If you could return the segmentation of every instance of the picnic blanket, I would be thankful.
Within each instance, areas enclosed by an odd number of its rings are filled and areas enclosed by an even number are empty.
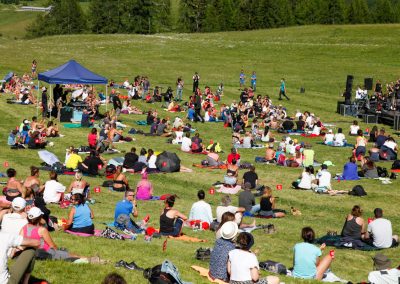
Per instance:
[[[96,229],[94,230],[94,234],[89,234],[78,232],[74,232],[69,230],[65,230],[64,232],[72,235],[83,237],[93,237],[93,236],[97,237],[101,237],[102,230]],[[131,239],[132,237],[132,236],[124,234],[120,234],[126,239]]]
[[[303,137],[312,138],[314,138],[322,137],[324,135],[309,134],[304,133],[300,135]]]
[[[80,123],[66,123],[62,124],[64,128],[80,128],[82,127]]]
[[[354,148],[354,144],[351,144],[347,143],[342,146],[329,145],[324,143],[325,142],[317,142],[316,144],[328,146],[333,147],[340,147],[338,148],[343,147],[349,147]]]
[[[209,275],[209,269],[208,269],[198,266],[192,265],[194,266],[191,266],[192,269],[198,272],[201,276],[205,277],[212,283],[224,284],[228,284],[228,283],[223,281],[219,279],[212,279]]]
[[[171,113],[182,112],[187,112],[184,110],[179,111],[173,110],[171,110],[171,111],[165,108],[163,110]]]
[[[200,152],[196,152],[188,151],[190,152],[184,151],[181,150],[181,152],[189,154],[199,154],[206,155],[209,153],[206,151]]]
[[[217,188],[217,192],[228,194],[236,194],[241,190],[241,186],[239,185],[234,186],[236,187],[227,187],[223,185],[221,185],[221,186],[218,190]]]
[[[207,240],[197,238],[188,236],[183,234],[182,235],[177,237],[169,236],[167,237],[170,239],[178,240],[183,241],[199,243],[207,242]]]
[[[342,248],[355,249],[365,251],[369,251],[380,250],[380,248],[377,248],[359,240],[356,241],[352,240],[347,239],[349,238],[344,238],[340,236],[332,236],[326,235],[322,237],[315,240],[315,243],[319,244],[323,244],[324,243],[328,246],[332,246],[338,248]]]
[[[227,169],[227,165],[225,164],[217,166],[207,166],[200,164],[193,164],[192,166],[199,168],[215,169]]]

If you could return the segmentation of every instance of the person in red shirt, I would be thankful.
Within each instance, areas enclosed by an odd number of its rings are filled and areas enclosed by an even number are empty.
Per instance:
[[[240,155],[241,154],[237,153],[237,149],[233,147],[231,150],[231,152],[227,157],[227,164],[232,164],[232,160],[234,159],[236,160],[236,164],[239,165],[240,159]]]
[[[90,148],[92,149],[96,149],[96,147],[98,140],[97,130],[96,128],[92,128],[92,129],[88,136],[88,143]]]

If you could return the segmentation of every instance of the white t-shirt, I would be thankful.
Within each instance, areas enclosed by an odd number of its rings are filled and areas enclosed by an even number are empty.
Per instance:
[[[19,235],[20,231],[24,225],[25,226],[28,223],[27,218],[22,216],[18,213],[8,213],[3,216],[3,219],[1,225],[1,233],[4,233],[12,235]]]
[[[336,144],[338,145],[342,145],[344,144],[345,136],[343,133],[337,133],[336,135],[335,133],[334,139]]]
[[[191,150],[191,146],[192,142],[190,138],[186,137],[183,137],[182,139],[181,150],[186,152],[190,152]]]
[[[325,136],[325,144],[332,142],[333,142],[334,138],[334,134],[332,133],[327,133]]]
[[[251,142],[252,138],[249,136],[247,136],[243,138],[243,140],[242,147],[245,148],[251,148]]]
[[[221,222],[222,215],[226,212],[230,212],[234,214],[237,212],[238,208],[239,207],[231,206],[218,206],[216,209],[216,214],[217,222]],[[237,218],[235,219],[236,223],[240,224],[241,218]]]
[[[189,220],[200,220],[204,222],[209,222],[207,223],[211,224],[213,220],[211,207],[208,203],[203,200],[196,201],[198,202],[193,203],[189,216]]]
[[[259,269],[259,264],[257,258],[253,253],[239,249],[235,249],[229,252],[229,260],[231,264],[231,272],[230,279],[236,281],[247,281],[252,280],[250,269],[255,268]]]
[[[175,143],[181,143],[183,138],[183,132],[181,131],[175,131],[176,137],[174,140],[175,140]]]
[[[350,133],[353,135],[357,135],[357,133],[360,128],[358,125],[351,125],[350,128]]]
[[[23,241],[23,237],[18,235],[13,235],[2,233],[0,233],[0,284],[4,284],[8,283],[9,275],[7,267],[7,253],[9,249],[13,247],[17,247],[21,245]]]
[[[60,201],[60,198],[59,193],[64,193],[66,189],[66,187],[60,183],[55,180],[50,180],[45,183],[45,187],[43,195],[44,201],[47,203],[56,203]]]
[[[396,144],[395,142],[388,140],[386,140],[383,145],[393,150],[395,150]]]
[[[331,173],[330,173],[326,170],[321,170],[317,175],[317,180],[318,178],[319,182],[318,186],[321,187],[325,186],[326,187],[329,189],[331,188]]]
[[[393,269],[389,269],[378,271],[373,271],[369,273],[368,278],[369,283],[376,284],[396,284],[400,283],[400,270],[399,270],[395,268]]]
[[[156,163],[157,157],[157,156],[153,154],[149,159],[148,162],[148,167],[151,169],[156,169],[157,167],[155,163]]]
[[[316,135],[320,135],[320,133],[321,127],[319,127],[316,125],[314,125],[312,132],[312,134]]]
[[[312,181],[315,180],[315,176],[312,174],[305,172],[304,173],[303,171],[302,176],[300,183],[298,185],[299,188],[306,189],[311,189]]]
[[[373,238],[373,244],[375,247],[382,248],[390,248],[392,244],[392,226],[390,221],[384,218],[378,218],[370,223],[369,225],[368,223],[368,233],[372,234]]]

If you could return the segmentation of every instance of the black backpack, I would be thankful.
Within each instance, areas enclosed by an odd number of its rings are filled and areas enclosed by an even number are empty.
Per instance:
[[[262,262],[259,263],[260,268],[267,271],[278,274],[286,275],[287,274],[287,270],[286,266],[281,263],[269,260]]]
[[[386,168],[383,168],[379,166],[377,168],[378,176],[381,177],[387,177],[389,176],[388,172]]]
[[[356,185],[356,187],[355,185],[351,191],[349,191],[349,195],[359,196],[363,196],[367,195],[367,194],[364,189],[361,185]]]
[[[196,253],[195,258],[198,260],[210,260],[212,250],[209,248],[200,248],[196,250]]]
[[[392,165],[391,169],[394,169],[392,170],[397,169],[395,170],[400,169],[400,160],[395,160]]]
[[[177,283],[175,279],[170,275],[167,273],[161,271],[161,269],[162,265],[157,265],[152,268],[148,268],[144,270],[143,275],[145,279],[148,279],[149,283],[154,284],[173,284]]]

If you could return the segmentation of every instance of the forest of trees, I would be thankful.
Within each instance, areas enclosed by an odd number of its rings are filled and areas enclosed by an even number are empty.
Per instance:
[[[53,6],[51,12],[38,16],[35,22],[27,28],[29,38],[48,35],[90,33],[102,34],[109,33],[128,33],[149,34],[163,32],[208,32],[261,29],[298,25],[327,24],[400,23],[400,0],[179,0],[179,10],[174,13],[171,12],[171,0],[88,0],[84,1],[72,0],[50,0],[48,4]],[[79,2],[88,2],[88,8],[83,11]],[[4,2],[14,2],[19,0],[0,0]],[[177,15],[178,19],[173,19],[171,15]]]

